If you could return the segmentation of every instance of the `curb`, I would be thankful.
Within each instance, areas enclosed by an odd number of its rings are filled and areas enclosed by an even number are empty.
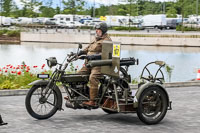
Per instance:
[[[164,88],[168,88],[183,87],[189,87],[196,86],[200,86],[200,81],[189,81],[187,82],[181,82],[165,83],[163,84]],[[30,89],[17,89],[13,90],[0,90],[0,97],[3,96],[15,96],[26,95],[29,90]],[[132,84],[129,86],[133,89],[137,89],[138,87],[138,85],[134,85]],[[65,93],[63,92],[65,92],[61,87],[61,92]]]

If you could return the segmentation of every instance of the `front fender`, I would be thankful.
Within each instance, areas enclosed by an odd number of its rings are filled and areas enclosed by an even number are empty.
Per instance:
[[[140,86],[137,91],[134,98],[134,108],[137,108],[138,106],[138,101],[141,95],[144,90],[149,88],[152,87],[157,87],[163,90],[165,93],[167,97],[168,107],[170,106],[170,103],[168,94],[165,88],[161,85],[157,83],[153,83],[149,82],[147,83],[146,83]]]
[[[36,80],[32,82],[27,85],[46,85],[50,82],[47,80]]]

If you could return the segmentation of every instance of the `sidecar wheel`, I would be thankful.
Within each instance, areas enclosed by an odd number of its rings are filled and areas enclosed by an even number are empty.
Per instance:
[[[119,113],[117,111],[113,111],[105,109],[102,109],[103,111],[109,114],[114,114]]]
[[[150,125],[159,123],[165,116],[167,111],[167,96],[165,92],[161,89],[158,87],[150,87],[143,91],[141,95],[140,96],[138,103],[137,115],[141,121],[145,123],[146,124]]]
[[[46,95],[50,94],[49,95],[48,99],[43,96],[46,86],[38,86],[34,85],[29,91],[26,96],[25,103],[26,108],[28,113],[33,117],[37,119],[47,119],[54,115],[57,112],[58,108],[58,97],[54,89],[50,89],[52,90]]]

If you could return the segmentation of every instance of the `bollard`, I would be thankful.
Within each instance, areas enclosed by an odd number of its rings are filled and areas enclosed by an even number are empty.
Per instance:
[[[200,69],[198,69],[197,72],[197,76],[196,80],[200,80]]]
[[[5,125],[9,124],[8,123],[4,123],[0,114],[0,126]]]

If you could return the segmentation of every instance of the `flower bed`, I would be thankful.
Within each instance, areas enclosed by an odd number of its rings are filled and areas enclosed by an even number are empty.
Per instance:
[[[14,66],[10,64],[3,67],[0,67],[0,90],[5,89],[26,89],[31,87],[29,86],[28,85],[28,84],[35,80],[37,80],[37,74],[40,73],[49,73],[52,71],[46,71],[45,66],[45,64],[44,64],[41,66],[29,66],[24,63],[21,65]]]

